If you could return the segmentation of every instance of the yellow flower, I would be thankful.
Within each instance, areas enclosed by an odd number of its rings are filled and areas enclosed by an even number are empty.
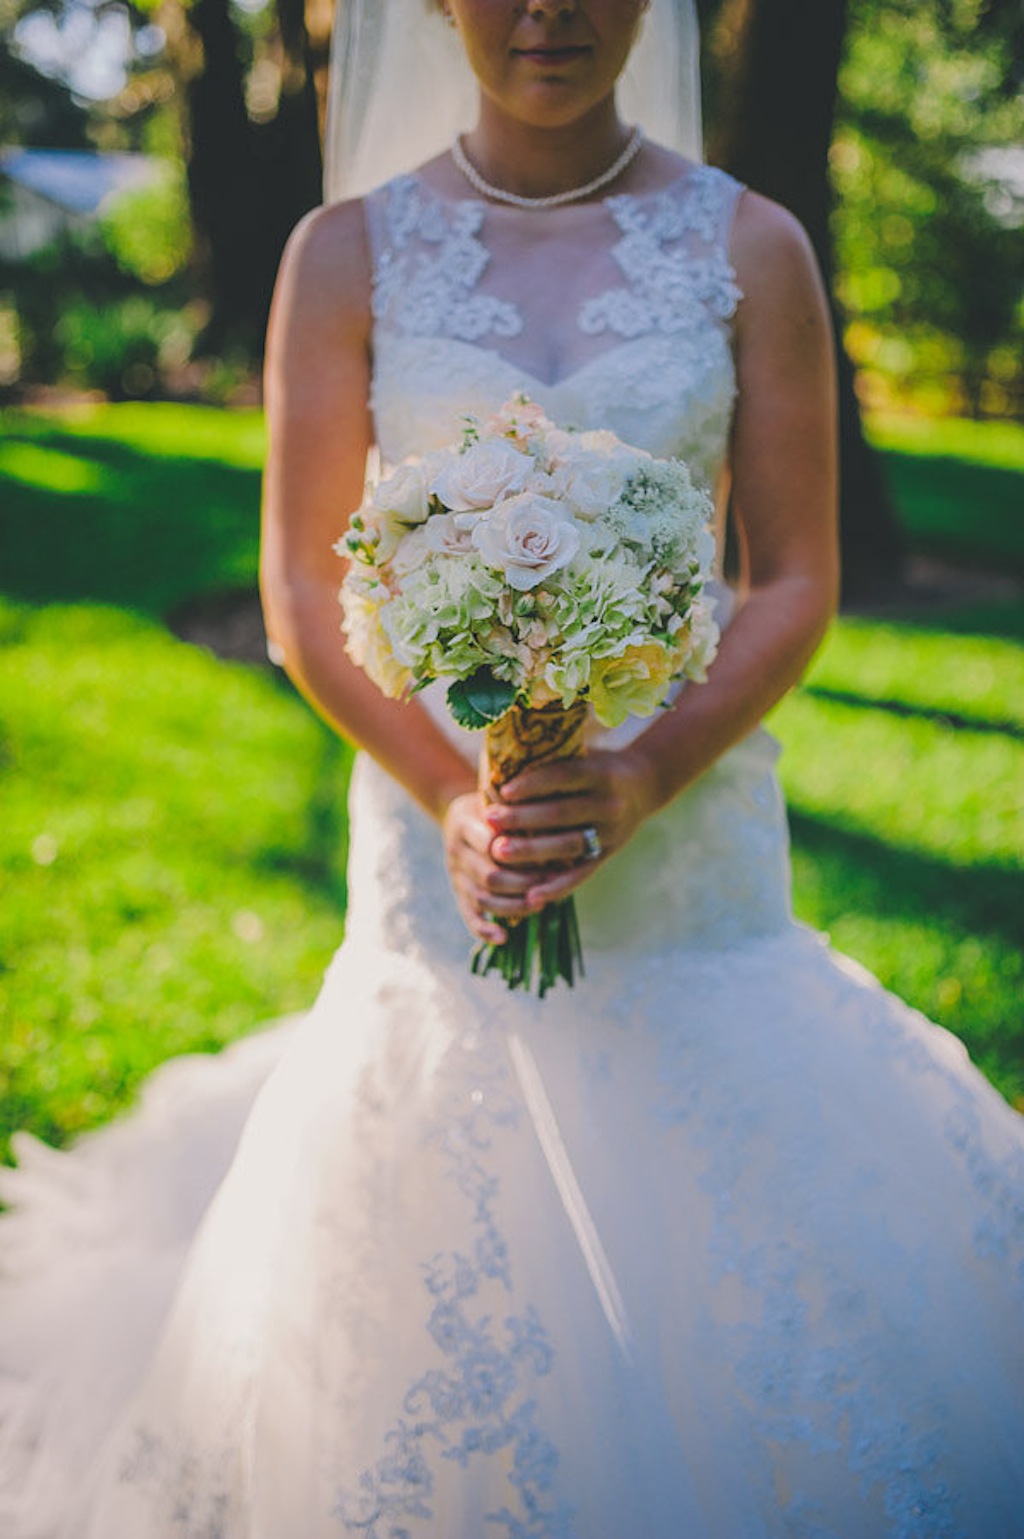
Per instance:
[[[655,642],[648,643],[627,647],[620,656],[599,660],[594,663],[591,675],[590,696],[597,719],[604,727],[620,726],[629,715],[650,716],[665,697],[673,671],[671,657],[663,646]]]

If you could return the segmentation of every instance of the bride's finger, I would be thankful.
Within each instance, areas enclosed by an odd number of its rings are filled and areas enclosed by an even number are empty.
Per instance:
[[[555,799],[524,802],[513,806],[496,806],[488,811],[487,820],[494,837],[538,835],[579,829],[595,823],[608,821],[608,805],[605,799],[593,794],[587,795],[580,794]]]
[[[476,896],[476,909],[484,917],[489,915],[496,919],[521,919],[535,906],[526,893],[510,895],[497,894],[479,890]]]
[[[565,867],[577,864],[583,858],[590,857],[591,841],[585,837],[583,828],[573,828],[548,834],[512,835],[499,835],[494,838],[490,846],[492,857],[503,866],[514,868]]]
[[[459,910],[467,930],[474,939],[493,945],[503,944],[509,934],[507,928],[498,923],[490,911],[481,908],[468,901],[459,902]]]
[[[527,900],[532,906],[541,907],[566,897],[582,884],[593,867],[593,862],[588,860],[561,872],[547,876],[530,887],[527,894]]]
[[[518,804],[522,802],[583,793],[593,789],[597,775],[594,764],[588,757],[584,756],[534,766],[523,770],[504,785],[499,792],[499,803]]]
[[[531,870],[518,869],[498,863],[493,857],[489,849],[481,856],[474,851],[467,849],[463,852],[460,865],[469,884],[479,892],[506,897],[521,897],[527,890],[535,875]]]

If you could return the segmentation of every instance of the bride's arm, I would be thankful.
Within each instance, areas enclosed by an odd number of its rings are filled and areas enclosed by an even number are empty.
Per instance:
[[[264,485],[261,584],[268,634],[290,677],[318,712],[341,733],[374,756],[434,816],[441,819],[453,798],[473,788],[473,771],[419,705],[387,699],[346,654],[340,630],[339,589],[344,568],[333,547],[363,495],[366,459],[372,433],[369,404],[371,264],[361,204],[354,202],[319,211],[302,222],[289,243],[276,287],[268,336],[265,385],[269,446]]]
[[[749,193],[740,201],[732,252],[744,298],[738,313],[736,333],[738,395],[732,447],[732,500],[744,572],[744,594],[705,685],[691,686],[626,751],[593,753],[577,762],[524,773],[506,788],[505,805],[491,815],[499,835],[492,852],[503,862],[520,868],[543,861],[572,864],[568,870],[538,876],[530,897],[548,901],[569,892],[589,875],[580,829],[594,825],[608,854],[621,847],[641,822],[701,775],[722,753],[750,731],[801,675],[835,610],[838,583],[834,364],[827,307],[813,255],[803,230],[783,209]]]
[[[492,831],[485,821],[473,770],[418,703],[388,700],[346,654],[340,632],[339,589],[344,568],[333,547],[363,493],[366,458],[372,435],[370,410],[371,262],[362,207],[355,201],[315,212],[298,227],[287,248],[276,288],[269,329],[265,381],[269,445],[264,485],[261,585],[269,640],[296,686],[333,728],[367,751],[442,825],[447,859],[456,901],[469,929],[483,941],[501,941],[505,933],[492,916],[522,915],[532,874],[501,867],[491,857]]]
[[[732,251],[744,299],[739,306],[736,331],[737,401],[732,448],[732,502],[746,587],[738,612],[726,631],[707,685],[685,690],[678,705],[644,734],[644,747],[655,777],[656,805],[663,805],[753,727],[801,676],[834,614],[838,596],[836,399],[831,326],[825,297],[810,243],[799,224],[780,207],[748,193],[741,202]]]

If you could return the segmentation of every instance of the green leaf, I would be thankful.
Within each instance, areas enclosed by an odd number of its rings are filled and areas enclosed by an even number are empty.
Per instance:
[[[489,669],[481,668],[468,679],[455,681],[448,689],[447,702],[453,718],[461,726],[474,731],[502,718],[514,703],[515,689],[509,682],[496,679]]]

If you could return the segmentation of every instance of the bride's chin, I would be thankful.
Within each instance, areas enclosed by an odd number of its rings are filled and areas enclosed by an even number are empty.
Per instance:
[[[554,133],[593,124],[595,128],[606,119],[617,117],[614,91],[603,93],[595,98],[594,94],[580,92],[560,81],[537,80],[519,92],[491,96],[484,94],[482,116],[490,109],[493,127],[503,125],[515,130],[526,128]]]

